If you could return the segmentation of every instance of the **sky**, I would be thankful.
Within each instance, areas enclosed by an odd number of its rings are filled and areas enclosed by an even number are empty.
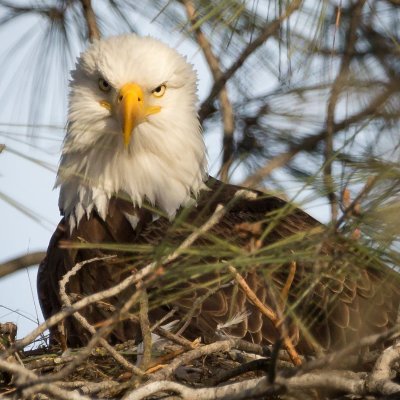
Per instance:
[[[46,249],[50,238],[60,218],[58,208],[58,190],[53,190],[64,130],[66,109],[62,99],[66,92],[59,92],[59,102],[56,95],[52,93],[54,100],[44,99],[34,92],[35,88],[28,85],[22,91],[14,92],[18,82],[23,81],[25,74],[31,71],[21,68],[21,58],[10,52],[7,56],[7,65],[0,68],[2,75],[0,83],[0,143],[5,144],[7,148],[0,156],[0,263],[17,256],[38,250]],[[36,278],[37,268],[35,267],[14,274],[0,280],[0,322],[15,322],[18,326],[18,338],[22,337],[33,329],[42,318],[36,295]],[[166,33],[158,22],[146,22],[135,15],[131,15],[132,21],[141,35],[151,35],[169,44],[187,57],[188,61],[193,64],[199,75],[199,97],[204,100],[211,86],[211,77],[201,52],[196,46],[177,31]],[[44,29],[42,18],[25,17],[0,30],[0,43],[15,44],[19,38],[33,26],[36,32]],[[51,110],[51,115],[42,114],[43,121],[48,121],[52,126],[40,126],[32,138],[30,128],[25,126],[29,116],[27,99],[33,98],[40,110]],[[211,130],[205,138],[208,151],[210,173],[215,175],[218,170],[218,161],[220,153],[220,132]],[[45,77],[50,85],[63,86],[65,81],[54,75],[50,74]],[[312,206],[311,213],[317,216],[321,214],[321,208]],[[241,178],[241,170],[239,168],[235,175],[238,182]],[[30,210],[17,210],[18,205],[28,206]],[[5,46],[0,52],[0,58],[6,54]]]

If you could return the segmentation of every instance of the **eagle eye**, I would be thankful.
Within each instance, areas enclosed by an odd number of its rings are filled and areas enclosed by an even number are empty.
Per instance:
[[[159,98],[163,96],[166,90],[166,84],[162,84],[156,87],[156,88],[152,90],[152,93],[154,96]]]
[[[103,78],[99,78],[98,83],[99,88],[104,92],[109,92],[111,89],[111,85],[104,79]]]

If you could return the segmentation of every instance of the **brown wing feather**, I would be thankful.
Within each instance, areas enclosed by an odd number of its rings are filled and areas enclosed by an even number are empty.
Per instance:
[[[184,218],[178,217],[173,224],[163,217],[153,222],[152,212],[146,209],[136,209],[126,200],[111,198],[106,222],[93,211],[89,219],[84,218],[71,235],[66,219],[61,221],[50,242],[47,254],[40,267],[38,277],[39,298],[45,318],[60,310],[59,288],[58,283],[62,276],[78,262],[106,253],[97,249],[81,249],[65,248],[60,244],[83,241],[94,243],[125,243],[154,246],[153,251],[128,253],[116,260],[96,262],[82,268],[69,284],[68,291],[78,298],[113,286],[130,273],[132,268],[140,268],[180,244],[194,228],[206,222],[218,204],[229,204],[229,213],[206,235],[198,240],[194,245],[216,250],[215,254],[199,255],[183,255],[179,261],[168,266],[168,273],[156,280],[149,292],[150,297],[158,306],[151,310],[150,319],[156,321],[172,306],[177,307],[182,318],[192,309],[197,298],[203,295],[206,299],[193,314],[193,319],[186,332],[187,337],[203,336],[205,340],[214,340],[217,328],[241,313],[243,319],[237,323],[223,328],[223,333],[258,343],[272,343],[279,337],[279,331],[248,300],[243,292],[221,269],[222,262],[229,252],[219,254],[215,239],[243,249],[243,255],[255,250],[260,255],[275,254],[267,246],[279,240],[296,236],[296,240],[288,241],[284,248],[296,259],[296,271],[289,295],[287,309],[290,333],[300,352],[307,353],[315,351],[315,344],[326,349],[340,346],[358,337],[386,329],[394,323],[399,305],[399,293],[396,274],[382,264],[375,268],[370,261],[347,249],[345,242],[316,245],[316,236],[312,229],[323,231],[321,225],[307,214],[278,198],[258,192],[251,192],[253,198],[234,196],[240,188],[209,179],[210,191],[204,191],[197,204],[191,211],[183,210]],[[243,275],[249,285],[263,302],[274,308],[289,274],[289,266],[285,261],[261,264],[257,261]],[[129,287],[126,291],[102,304],[91,305],[82,312],[93,325],[106,320],[116,307],[120,307],[135,291]],[[137,319],[120,322],[109,337],[110,343],[130,339],[140,340],[141,335]],[[64,323],[69,346],[85,345],[90,336],[72,317]],[[133,229],[127,218],[126,214],[138,216],[138,225]],[[202,274],[194,267],[202,264],[205,270],[211,264],[220,266]],[[312,252],[318,246],[322,261]],[[186,264],[188,273],[179,267]],[[274,226],[269,226],[274,213]],[[214,293],[207,298],[210,289]]]

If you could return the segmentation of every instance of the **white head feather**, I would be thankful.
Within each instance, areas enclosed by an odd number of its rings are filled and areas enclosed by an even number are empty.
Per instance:
[[[59,208],[68,219],[72,228],[95,208],[104,220],[107,215],[108,201],[112,195],[126,194],[137,207],[146,201],[158,206],[172,218],[180,206],[187,204],[203,187],[206,174],[206,163],[205,148],[195,106],[197,101],[196,88],[196,74],[184,58],[168,46],[155,39],[133,35],[124,35],[94,42],[79,58],[76,68],[72,73],[71,90],[69,100],[69,121],[57,178],[56,186],[60,186]],[[145,102],[149,105],[161,107],[161,111],[148,116],[145,121],[135,127],[127,149],[124,143],[120,120],[114,110],[106,108],[99,103],[106,100],[113,108],[120,88],[127,83],[135,82],[142,88]],[[165,94],[158,99],[150,92],[158,86],[165,83],[166,87]],[[107,94],[99,88],[99,79],[105,80],[113,87]]]

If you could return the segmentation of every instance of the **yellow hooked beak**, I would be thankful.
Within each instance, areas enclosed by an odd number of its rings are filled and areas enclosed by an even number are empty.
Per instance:
[[[146,106],[143,91],[139,85],[135,83],[128,83],[123,85],[118,94],[117,101],[117,108],[121,118],[124,143],[126,148],[129,146],[134,128],[146,120],[147,116],[161,111],[161,106]]]

